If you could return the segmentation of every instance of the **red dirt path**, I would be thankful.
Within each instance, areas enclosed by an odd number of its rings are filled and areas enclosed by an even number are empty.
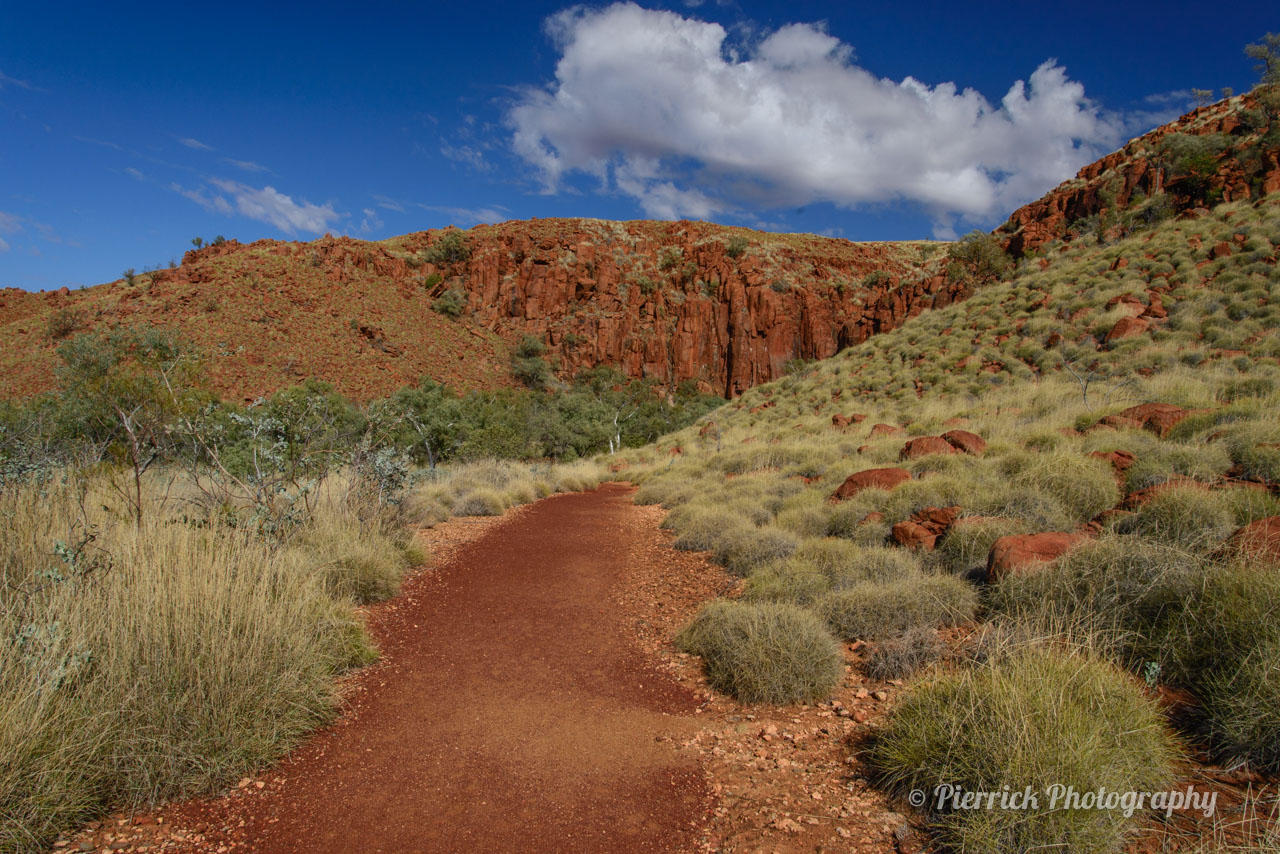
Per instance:
[[[361,691],[341,723],[317,735],[282,764],[231,797],[189,805],[165,818],[177,827],[208,829],[196,850],[209,851],[225,844],[257,852],[428,852],[673,851],[690,849],[710,803],[704,776],[695,758],[678,754],[671,741],[692,733],[696,698],[630,641],[612,590],[640,558],[641,544],[628,489],[611,486],[600,491],[549,498],[500,521],[433,571],[411,581],[395,605],[372,614],[384,661],[361,681]]]

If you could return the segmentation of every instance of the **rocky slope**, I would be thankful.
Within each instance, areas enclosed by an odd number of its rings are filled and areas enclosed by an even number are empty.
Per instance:
[[[465,388],[512,385],[508,350],[528,334],[544,341],[561,377],[604,363],[669,386],[692,380],[706,391],[731,395],[781,375],[790,360],[824,358],[929,307],[964,296],[965,285],[919,272],[941,253],[939,244],[855,243],[806,235],[777,235],[700,223],[610,222],[590,220],[534,220],[470,229],[419,232],[379,243],[329,237],[308,243],[263,240],[245,246],[233,241],[188,252],[179,266],[76,292],[32,294],[13,289],[0,292],[0,331],[14,344],[0,358],[0,393],[27,394],[51,387],[58,341],[80,330],[144,323],[175,327],[195,341],[209,358],[214,385],[227,396],[250,398],[309,376],[321,376],[358,399],[382,395],[424,376]],[[436,300],[452,289],[465,295],[465,309],[454,319],[431,309]],[[461,234],[461,257],[447,263],[438,249]]]
[[[1035,252],[1047,243],[1065,237],[1076,223],[1111,214],[1112,239],[1124,231],[1115,215],[1159,193],[1167,193],[1172,213],[1185,213],[1213,203],[1256,199],[1280,188],[1280,136],[1268,128],[1279,120],[1273,114],[1268,125],[1268,107],[1256,92],[1226,99],[1200,108],[1129,142],[1125,147],[1080,170],[1076,177],[1060,185],[1042,198],[1015,211],[997,233],[1005,238],[1008,250],[1016,256]],[[1180,134],[1214,140],[1200,176],[1180,171],[1164,145],[1171,135]]]

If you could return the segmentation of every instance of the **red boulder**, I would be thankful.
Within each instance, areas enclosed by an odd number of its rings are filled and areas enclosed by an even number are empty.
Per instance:
[[[910,460],[933,454],[953,454],[957,451],[945,438],[934,436],[928,436],[909,440],[899,454],[899,460]]]
[[[987,579],[989,583],[997,581],[1006,575],[1026,571],[1038,565],[1052,561],[1088,538],[1079,533],[1059,532],[1046,532],[1037,534],[1004,536],[996,540],[989,554],[987,569]]]
[[[873,438],[881,436],[892,436],[901,434],[905,431],[901,428],[895,426],[882,423],[878,423],[871,428],[870,435]]]
[[[1228,548],[1235,552],[1244,556],[1271,561],[1280,561],[1280,515],[1258,520],[1237,530],[1228,541]]]
[[[952,430],[942,434],[941,438],[961,452],[976,456],[982,455],[987,450],[988,444],[980,435],[964,430]]]
[[[911,474],[902,468],[878,468],[861,471],[849,476],[831,496],[832,501],[840,501],[853,497],[865,489],[874,488],[889,490],[911,479]]]

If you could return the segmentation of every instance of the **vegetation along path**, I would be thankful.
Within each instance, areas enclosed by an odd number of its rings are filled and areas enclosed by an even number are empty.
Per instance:
[[[634,645],[613,591],[643,558],[646,526],[625,487],[608,486],[596,492],[551,497],[512,514],[406,585],[405,594],[371,614],[384,660],[361,678],[348,714],[257,781],[246,781],[229,796],[180,808],[163,819],[195,850],[217,850],[221,844],[259,852],[362,852],[661,851],[689,849],[707,808],[706,784],[698,763],[673,749],[672,739],[691,731],[696,699]]]

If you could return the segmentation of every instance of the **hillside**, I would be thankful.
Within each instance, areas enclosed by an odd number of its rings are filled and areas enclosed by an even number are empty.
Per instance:
[[[672,387],[689,379],[710,393],[733,394],[780,375],[791,360],[822,358],[898,323],[912,313],[965,294],[965,285],[919,274],[927,259],[940,255],[938,243],[855,243],[806,235],[780,235],[698,223],[532,220],[470,229],[418,232],[378,243],[328,237],[309,243],[262,240],[246,246],[232,241],[187,252],[181,265],[82,290],[33,294],[10,288],[0,293],[0,332],[15,343],[0,359],[0,394],[25,395],[51,387],[59,339],[82,330],[147,323],[177,328],[208,355],[213,386],[227,397],[250,399],[315,375],[359,400],[381,396],[425,376],[463,389],[512,386],[508,351],[529,334],[545,342],[562,377],[604,363]],[[432,309],[450,290],[463,294],[455,317]]]
[[[644,483],[637,500],[664,505],[677,548],[706,552],[742,580],[741,592],[706,609],[682,637],[683,648],[702,657],[710,685],[744,703],[780,703],[782,721],[813,702],[850,724],[837,729],[851,773],[905,800],[909,789],[1045,786],[1070,774],[1075,786],[1147,791],[1177,781],[1220,798],[1218,819],[1165,824],[1137,817],[1106,824],[1086,812],[912,813],[949,850],[1027,850],[1041,845],[1108,852],[1139,835],[1135,850],[1275,850],[1265,793],[1279,767],[1280,583],[1280,193],[1142,226],[1113,241],[1090,234],[1044,244],[999,283],[777,382],[761,385],[642,454],[628,453],[627,478]],[[746,801],[762,797],[762,781],[730,792]],[[1089,685],[1060,693],[1046,686],[1066,683]],[[810,844],[828,841],[814,828],[803,837]],[[1107,743],[1124,744],[1124,755],[1107,754]]]

